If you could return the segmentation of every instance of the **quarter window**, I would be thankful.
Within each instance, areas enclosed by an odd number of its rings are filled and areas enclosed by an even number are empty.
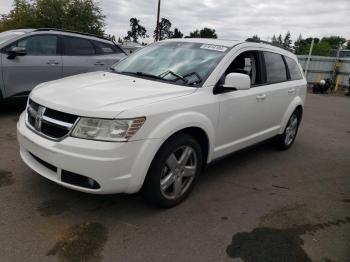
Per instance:
[[[299,80],[303,78],[302,74],[296,61],[288,57],[285,57],[285,60],[287,64],[289,71],[291,80]]]
[[[18,41],[14,46],[26,48],[27,55],[56,55],[57,49],[57,36],[51,35],[36,35],[38,36],[34,36],[23,39]]]
[[[281,55],[279,54],[268,52],[264,52],[265,63],[266,67],[266,71],[267,83],[272,84],[270,83],[275,83],[282,82],[287,80],[287,73],[285,64]]]
[[[89,40],[75,37],[63,37],[64,54],[67,55],[83,56],[88,55],[93,55],[95,54],[95,50],[93,45],[92,44]]]
[[[121,50],[120,50],[115,46],[111,44],[95,41],[94,40],[94,44],[96,48],[96,53],[99,54],[103,54],[103,55],[115,53],[121,53]]]

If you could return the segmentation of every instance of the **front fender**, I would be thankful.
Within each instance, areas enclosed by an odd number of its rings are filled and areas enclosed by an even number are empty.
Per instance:
[[[296,108],[296,107],[300,105],[300,106],[304,107],[304,105],[303,100],[299,97],[295,97],[289,105],[286,111],[283,116],[280,127],[279,132],[279,134],[282,134],[284,131],[288,122],[290,117]]]
[[[161,123],[156,126],[150,134],[150,138],[162,138],[164,141],[177,132],[183,129],[192,127],[196,127],[202,129],[206,134],[208,138],[209,142],[208,162],[210,162],[215,143],[215,130],[213,125],[209,118],[203,114],[196,112],[183,112],[178,114],[177,114],[163,120]]]
[[[197,112],[186,112],[177,114],[165,119],[156,126],[149,135],[136,157],[135,163],[139,163],[134,166],[132,172],[134,175],[129,185],[128,192],[130,193],[137,192],[142,187],[150,165],[156,154],[167,139],[177,132],[186,128],[193,127],[201,128],[207,135],[209,141],[208,162],[211,161],[214,144],[214,128],[209,119],[204,115]]]

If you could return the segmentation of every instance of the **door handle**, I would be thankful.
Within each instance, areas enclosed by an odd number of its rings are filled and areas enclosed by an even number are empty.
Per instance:
[[[264,100],[266,98],[266,94],[260,94],[256,96],[256,99],[259,100]]]
[[[54,60],[50,60],[46,62],[46,64],[53,65],[57,65],[60,63],[58,61]]]
[[[295,89],[294,88],[290,88],[289,90],[288,88],[288,93],[291,94],[295,92]]]
[[[106,64],[102,62],[97,62],[93,64],[97,66],[102,66]]]

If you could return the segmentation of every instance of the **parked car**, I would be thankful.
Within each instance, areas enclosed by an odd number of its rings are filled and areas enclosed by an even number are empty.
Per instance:
[[[67,76],[94,71],[107,70],[113,64],[126,56],[125,52],[117,45],[113,42],[105,38],[91,35],[55,29],[19,29],[0,33],[0,52],[1,57],[0,72],[0,99],[16,96],[28,95],[31,90],[37,85],[43,82],[54,80]]]
[[[21,157],[28,166],[41,175],[63,186],[84,192],[99,194],[114,193],[134,193],[142,189],[148,199],[163,207],[171,207],[183,201],[191,191],[204,166],[214,160],[243,148],[272,137],[280,149],[287,149],[291,147],[295,139],[302,116],[306,94],[306,81],[295,56],[290,52],[274,46],[262,43],[217,40],[213,39],[172,39],[151,44],[112,66],[111,72],[93,72],[46,83],[39,85],[31,92],[26,110],[21,115],[17,126]]]

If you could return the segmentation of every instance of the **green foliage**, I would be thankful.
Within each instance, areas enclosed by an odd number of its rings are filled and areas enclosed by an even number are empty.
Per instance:
[[[250,38],[253,39],[257,41],[260,41],[260,37],[256,34],[252,36],[254,37]]]
[[[19,28],[42,28],[44,27],[71,30],[94,34],[99,35],[103,35],[104,31],[104,16],[100,7],[92,0],[14,0],[13,9],[7,14],[1,15],[0,22],[0,32],[3,31]]]
[[[198,29],[190,33],[189,37],[192,38],[218,38],[217,33],[216,35],[215,29],[211,29],[206,27],[199,31]]]
[[[140,26],[140,21],[136,18],[130,18],[130,24],[131,30],[128,31],[126,37],[123,38],[130,41],[130,40],[137,43],[139,37],[143,38],[148,37],[146,34],[147,31],[146,30],[141,24]]]
[[[280,34],[277,39],[277,44],[279,45],[283,45],[282,35]]]
[[[177,28],[176,29],[175,27],[174,32],[171,38],[182,38],[183,37],[183,33]]]
[[[329,56],[330,54],[331,48],[331,44],[329,42],[322,40],[316,44],[314,44],[314,46],[313,50],[312,55],[321,56]]]
[[[300,34],[296,42],[295,40],[294,46],[294,50],[295,54],[300,55],[308,55],[311,45],[312,39],[314,39],[314,45],[312,55],[323,56],[329,56],[332,48],[336,48],[339,44],[343,44],[347,41],[344,38],[331,36],[332,37],[325,37],[320,40],[319,38],[314,38],[308,37],[310,38],[303,39],[301,35]]]
[[[320,40],[323,41],[328,42],[333,49],[336,49],[340,46],[338,45],[342,45],[346,43],[348,41],[344,38],[339,36],[332,36],[328,37],[324,37]]]
[[[273,35],[272,40],[271,39],[272,44],[278,44],[278,43],[277,39],[275,35]]]
[[[161,18],[161,20],[158,24],[158,28],[159,32],[158,40],[162,40],[170,38],[172,38],[173,34],[175,33],[171,31],[171,28],[172,24],[168,19],[164,18]],[[154,38],[156,38],[157,34],[157,27],[154,31]]]
[[[290,31],[288,31],[285,36],[283,40],[283,45],[282,43],[283,47],[284,47],[288,49],[291,49],[292,47],[292,42],[291,35]]]

